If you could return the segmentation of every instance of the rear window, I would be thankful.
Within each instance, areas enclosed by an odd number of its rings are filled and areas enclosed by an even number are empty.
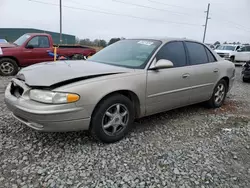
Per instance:
[[[209,62],[216,62],[217,60],[216,59],[209,49],[205,48],[206,50]]]
[[[195,65],[208,63],[208,59],[207,54],[205,50],[205,47],[201,44],[193,42],[186,42],[187,49],[189,53],[190,61],[191,65]]]

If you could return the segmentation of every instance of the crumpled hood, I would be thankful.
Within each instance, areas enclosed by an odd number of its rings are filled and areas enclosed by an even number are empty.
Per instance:
[[[96,62],[84,60],[80,60],[78,61],[65,61],[49,62],[41,63],[27,67],[23,69],[18,73],[17,78],[24,80],[27,85],[32,86],[49,87],[53,85],[71,80],[78,79],[82,79],[95,76],[95,77],[112,74],[128,72],[134,71],[134,69],[125,68],[117,66],[114,66]]]

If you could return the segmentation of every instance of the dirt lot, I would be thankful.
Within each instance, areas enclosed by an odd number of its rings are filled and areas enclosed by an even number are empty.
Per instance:
[[[0,187],[20,187],[24,188],[33,187],[122,187],[178,187],[182,188],[195,187],[203,188],[210,187],[250,187],[250,83],[243,83],[240,78],[240,68],[237,68],[237,80],[223,107],[215,110],[205,108],[201,105],[196,105],[144,118],[136,122],[134,130],[124,139],[118,143],[107,145],[98,143],[91,139],[85,132],[69,133],[42,133],[34,131],[15,120],[7,109],[3,101],[4,93],[4,87],[10,78],[1,78],[0,85]]]

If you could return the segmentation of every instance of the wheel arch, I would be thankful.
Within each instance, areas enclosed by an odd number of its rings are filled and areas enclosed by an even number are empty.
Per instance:
[[[219,80],[225,80],[227,84],[227,93],[228,91],[230,82],[229,84],[229,77],[225,76]]]
[[[135,112],[135,118],[137,118],[141,116],[140,101],[138,96],[137,95],[137,94],[130,90],[116,90],[118,91],[114,91],[107,94],[101,98],[95,106],[93,112],[92,110],[91,118],[92,116],[96,110],[99,104],[104,100],[108,98],[113,95],[118,94],[120,94],[126,96],[133,104],[133,105]]]
[[[12,56],[2,56],[1,55],[0,60],[6,58],[8,58],[14,60],[19,67],[20,65],[19,61],[16,57]]]

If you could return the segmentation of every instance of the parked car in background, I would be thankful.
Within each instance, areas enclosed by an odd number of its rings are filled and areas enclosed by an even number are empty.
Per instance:
[[[8,43],[7,40],[3,39],[0,39],[0,44],[4,44]]]
[[[161,40],[155,39],[128,39],[119,41],[103,49],[86,61],[64,61],[43,63],[22,69],[7,87],[5,94],[5,102],[16,118],[31,128],[42,131],[66,131],[89,130],[93,137],[107,143],[118,141],[124,137],[132,127],[134,119],[192,104],[206,101],[211,108],[219,108],[223,103],[227,93],[232,87],[235,77],[235,67],[233,63],[222,59],[205,45],[195,41],[179,39],[165,39]]]
[[[216,47],[212,44],[206,44],[208,47],[214,50],[215,48]]]
[[[15,75],[19,71],[19,67],[23,67],[31,65],[37,63],[44,62],[53,61],[53,57],[49,55],[49,52],[53,52],[56,45],[53,45],[53,41],[51,35],[43,33],[39,34],[40,33],[29,33],[31,34],[26,34],[17,39],[13,44],[0,45],[0,75],[5,76]],[[96,50],[91,48],[82,46],[78,46],[60,45],[57,51],[59,55],[68,57],[72,59],[79,59],[79,57],[85,58],[83,56],[90,56],[96,53]]]
[[[238,48],[239,50],[241,46],[239,45],[232,45],[226,44],[228,45],[221,45],[215,49],[215,52],[221,57],[228,60],[232,60],[231,57],[232,53],[238,50]]]
[[[230,57],[231,61],[236,62],[236,63],[239,62],[243,62],[250,61],[250,47],[249,45],[247,46],[242,46],[241,48],[234,52],[232,52]]]
[[[242,78],[243,82],[249,82],[250,80],[250,60],[248,61],[243,65],[242,74]]]

